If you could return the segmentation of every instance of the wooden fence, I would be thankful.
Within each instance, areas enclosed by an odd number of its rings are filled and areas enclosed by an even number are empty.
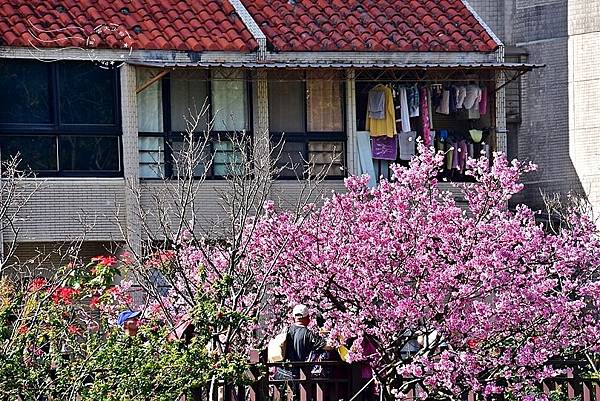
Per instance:
[[[217,390],[210,392],[214,401],[369,401],[380,400],[373,390],[374,388],[362,374],[362,365],[351,365],[341,362],[289,362],[287,363],[264,363],[254,366],[249,373],[254,384],[244,387],[221,387]],[[548,394],[559,389],[569,400],[586,401],[600,401],[600,380],[580,377],[576,370],[563,377],[557,377],[544,381],[541,387],[544,393]],[[274,368],[283,368],[294,373],[293,378],[281,379],[275,379],[272,374],[265,374],[264,365],[272,372]],[[409,387],[406,393],[406,400],[420,401],[418,388],[414,385]],[[311,373],[316,366],[320,366],[327,374],[322,377],[316,377]],[[473,392],[462,398],[466,401],[484,400],[481,396],[476,396]],[[208,401],[208,391],[197,394],[196,400]],[[503,400],[502,396],[496,396],[493,400]],[[574,361],[566,364],[576,365],[580,363]]]

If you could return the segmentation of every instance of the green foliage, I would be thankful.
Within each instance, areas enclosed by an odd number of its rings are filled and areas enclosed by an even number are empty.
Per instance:
[[[110,320],[125,306],[118,297],[125,294],[111,284],[118,271],[116,258],[98,257],[85,266],[68,265],[58,271],[54,277],[34,279],[18,287],[5,280],[0,281],[0,401],[53,399],[91,401],[133,401],[140,400],[173,401],[183,395],[190,396],[194,391],[213,382],[243,384],[248,365],[244,350],[216,350],[213,341],[231,324],[245,319],[240,313],[224,310],[217,299],[208,293],[198,296],[195,307],[191,313],[195,329],[193,337],[186,342],[174,339],[168,325],[158,320],[143,323],[137,336],[128,336]],[[215,292],[225,295],[227,284],[225,277],[222,290]]]
[[[189,395],[192,389],[199,387],[209,380],[211,361],[205,346],[194,340],[189,344],[185,345],[178,341],[166,341],[167,333],[163,330],[151,330],[144,328],[137,337],[125,336],[117,331],[113,331],[105,338],[96,337],[87,344],[87,354],[74,368],[87,373],[79,392],[83,400],[172,400],[176,399],[182,394]]]

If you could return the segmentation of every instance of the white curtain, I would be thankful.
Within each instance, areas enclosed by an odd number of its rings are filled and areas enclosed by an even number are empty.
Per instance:
[[[247,120],[246,103],[247,98],[246,85],[243,71],[239,70],[226,71],[222,70],[214,70],[212,77],[212,106],[214,122],[213,130],[231,132],[242,131],[248,128]]]
[[[138,124],[138,132],[163,132],[162,92],[162,85],[160,79],[144,89],[144,90],[137,94]],[[157,72],[147,68],[136,68],[137,86],[142,85],[150,80]]]

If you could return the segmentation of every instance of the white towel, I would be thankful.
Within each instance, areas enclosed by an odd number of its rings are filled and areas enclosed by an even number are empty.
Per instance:
[[[401,87],[399,90],[401,112],[402,128],[402,132],[407,132],[411,131],[410,118],[408,104],[407,95],[407,91],[405,87]]]
[[[470,109],[474,107],[474,104],[478,106],[481,99],[481,89],[478,85],[471,84],[466,87],[466,96],[464,100],[464,109]]]

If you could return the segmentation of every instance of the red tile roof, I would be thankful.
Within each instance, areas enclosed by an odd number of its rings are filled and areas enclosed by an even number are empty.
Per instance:
[[[275,49],[281,51],[461,51],[491,52],[499,46],[460,0],[247,0],[242,0]]]
[[[155,49],[193,51],[228,51],[247,52],[255,50],[259,46],[227,0],[5,0],[0,3],[0,45],[36,47],[62,47]]]
[[[193,51],[230,51],[247,52],[256,50],[258,45],[228,0],[5,0],[0,3],[0,45],[14,46],[149,49]],[[466,51],[491,52],[498,46],[482,26],[460,0],[242,0],[276,51]]]

